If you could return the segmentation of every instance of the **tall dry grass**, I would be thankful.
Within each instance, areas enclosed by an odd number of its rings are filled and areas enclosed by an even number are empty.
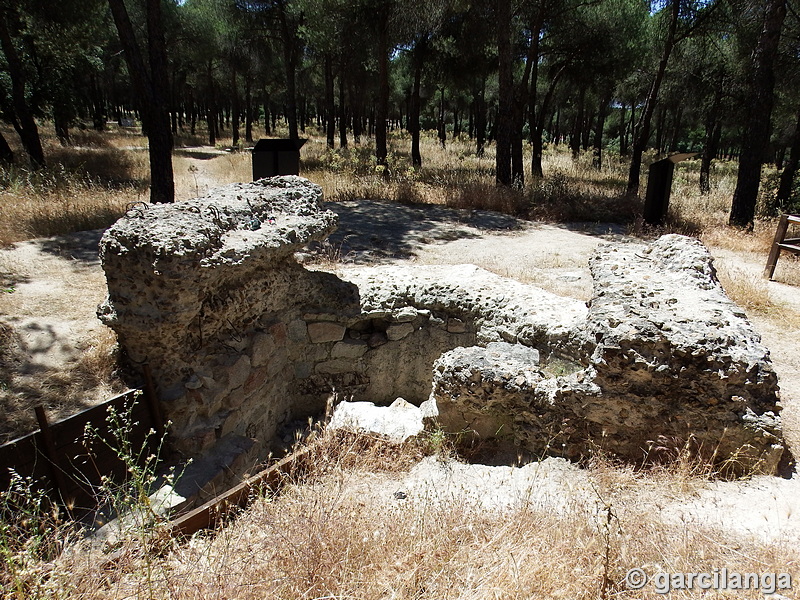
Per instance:
[[[128,203],[146,198],[147,161],[145,153],[117,149],[112,142],[118,139],[96,133],[84,132],[79,135],[86,146],[63,148],[45,135],[43,141],[48,165],[45,169],[34,171],[25,166],[0,166],[0,248],[22,240],[107,227],[122,215]]]
[[[443,148],[432,131],[421,138],[422,167],[414,170],[409,154],[410,140],[406,134],[395,132],[389,136],[391,150],[388,157],[388,171],[377,165],[371,140],[357,147],[332,150],[325,148],[324,138],[313,138],[304,147],[302,153],[304,175],[321,185],[328,200],[341,201],[367,198],[410,204],[443,204],[452,208],[497,211],[524,218],[555,221],[630,222],[641,209],[639,201],[625,197],[623,175],[616,162],[609,162],[609,168],[599,172],[594,171],[585,157],[573,162],[561,148],[550,148],[544,157],[546,178],[533,180],[521,189],[497,187],[494,176],[494,146],[487,146],[483,157],[477,156],[473,141],[464,136],[447,142]]]
[[[7,127],[2,131],[19,158],[14,166],[0,166],[0,248],[18,241],[107,227],[119,218],[132,202],[147,201],[149,194],[149,173],[147,141],[138,128],[124,129],[110,123],[106,132],[76,129],[71,132],[71,146],[61,146],[50,126],[40,127],[47,168],[35,171],[28,167],[22,150],[16,142],[16,137]],[[188,170],[189,162],[177,154],[174,159],[177,200],[200,195],[216,185],[250,179],[249,152],[231,153],[231,165],[215,164],[211,175],[198,184],[196,175]],[[187,132],[176,135],[176,148],[203,145],[205,138],[200,130],[194,137]],[[230,147],[230,137],[221,137],[216,148]]]
[[[308,472],[287,481],[282,493],[258,496],[250,507],[215,532],[197,534],[187,541],[173,541],[164,554],[130,547],[123,561],[97,575],[104,556],[82,551],[79,545],[53,563],[45,589],[64,598],[104,599],[139,598],[182,600],[215,598],[258,599],[379,599],[508,598],[621,599],[660,598],[651,585],[642,591],[628,590],[624,580],[628,569],[640,566],[651,576],[659,572],[707,572],[724,567],[737,572],[796,572],[800,551],[790,538],[760,539],[736,535],[721,528],[672,517],[666,505],[688,499],[710,484],[700,476],[682,469],[640,472],[598,460],[584,473],[562,476],[563,490],[554,504],[532,500],[540,487],[554,482],[535,478],[526,492],[509,505],[493,508],[453,490],[451,497],[419,494],[398,495],[406,471],[419,460],[420,445],[392,448],[354,436],[324,433]],[[760,591],[706,593],[707,598],[761,598]],[[670,597],[684,599],[699,597],[695,591],[674,591]],[[447,469],[452,458],[440,456],[442,468]],[[470,489],[472,484],[466,479],[455,488]]]

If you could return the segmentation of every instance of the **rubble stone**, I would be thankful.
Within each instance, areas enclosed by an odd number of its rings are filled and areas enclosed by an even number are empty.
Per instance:
[[[229,433],[257,438],[262,455],[283,422],[322,412],[332,389],[386,405],[399,395],[425,407],[425,417],[455,431],[469,429],[535,455],[553,454],[579,459],[599,448],[639,464],[687,445],[735,470],[774,471],[783,452],[776,378],[767,351],[742,312],[721,290],[707,250],[698,241],[671,234],[649,244],[601,245],[590,262],[595,292],[589,305],[467,265],[359,267],[343,269],[340,275],[304,269],[293,257],[307,242],[324,239],[335,227],[336,215],[322,208],[320,188],[299,177],[280,177],[218,188],[204,198],[132,210],[107,231],[101,242],[101,257],[109,288],[108,300],[98,308],[98,317],[117,332],[120,343],[133,363],[149,362],[179,450],[194,455]]]
[[[752,471],[775,472],[784,451],[777,399],[777,380],[766,349],[740,309],[726,297],[714,273],[710,255],[699,241],[670,234],[648,245],[618,244],[600,246],[590,262],[595,288],[583,332],[584,341],[572,359],[579,368],[567,375],[545,378],[547,368],[529,360],[527,370],[522,369],[511,344],[456,350],[445,354],[436,362],[432,395],[437,401],[441,420],[453,431],[468,427],[481,437],[501,438],[534,454],[556,454],[575,459],[589,456],[596,448],[638,463],[672,457],[684,448],[705,458],[713,457],[723,470],[734,473]]]
[[[309,337],[312,343],[318,343],[333,342],[342,340],[346,331],[346,327],[338,323],[326,322],[314,322],[308,324],[307,328]]]

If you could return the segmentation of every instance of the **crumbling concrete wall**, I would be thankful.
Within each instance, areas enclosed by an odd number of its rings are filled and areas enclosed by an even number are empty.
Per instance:
[[[296,176],[223,187],[200,199],[133,210],[106,232],[100,245],[109,289],[109,299],[99,309],[100,318],[115,330],[130,361],[150,363],[178,448],[196,455],[229,434],[252,438],[262,455],[284,422],[321,412],[332,389],[346,397],[388,404],[400,396],[417,404],[433,397],[444,427],[499,439],[532,453],[583,457],[598,447],[638,462],[660,444],[679,445],[690,436],[725,459],[773,469],[782,450],[776,400],[777,383],[767,352],[739,309],[725,297],[713,274],[710,256],[698,242],[670,235],[651,245],[615,245],[601,248],[591,262],[596,291],[590,305],[495,275],[470,265],[451,267],[396,266],[348,269],[337,275],[303,269],[292,255],[311,241],[324,239],[336,225],[336,215],[322,208],[320,188]]]
[[[766,350],[743,313],[725,294],[715,276],[711,256],[698,240],[670,234],[650,244],[610,244],[599,247],[590,262],[595,289],[582,331],[584,343],[573,345],[575,363],[583,362],[586,367],[562,376],[549,376],[537,360],[518,361],[515,347],[461,348],[445,354],[436,362],[433,392],[443,421],[451,430],[468,429],[483,437],[496,437],[535,455],[554,454],[576,459],[600,450],[638,463],[669,458],[684,450],[712,459],[728,472],[762,471],[774,472],[784,452],[779,414],[777,378]]]
[[[316,332],[330,327],[322,323],[309,324],[304,316],[334,313],[339,318],[359,314],[358,289],[327,273],[308,271],[296,263],[292,254],[310,241],[323,239],[336,227],[336,215],[321,209],[321,189],[299,177],[283,177],[251,184],[235,184],[214,191],[211,196],[174,204],[132,209],[105,233],[101,241],[101,257],[110,296],[97,312],[102,321],[114,329],[129,360],[135,363],[150,363],[166,415],[172,422],[172,434],[181,449],[194,455],[231,432],[263,441],[271,439],[279,425],[299,410],[294,381],[310,352],[309,341],[320,341]]]
[[[359,288],[362,311],[377,313],[388,310],[399,316],[410,312],[425,316],[413,335],[409,335],[401,344],[389,346],[367,357],[367,364],[372,384],[366,391],[368,400],[388,403],[400,396],[419,404],[430,396],[433,374],[432,365],[441,354],[456,347],[504,341],[536,348],[549,360],[574,355],[583,342],[581,327],[587,316],[587,306],[581,301],[560,297],[539,288],[504,278],[472,265],[438,266],[393,266],[350,268],[341,275]],[[405,326],[399,323],[387,331],[391,336],[394,330],[399,334]]]

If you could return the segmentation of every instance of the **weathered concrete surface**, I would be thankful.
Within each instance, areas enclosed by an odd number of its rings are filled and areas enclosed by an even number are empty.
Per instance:
[[[498,276],[473,265],[451,266],[388,266],[347,270],[342,276],[359,287],[363,311],[400,310],[410,307],[429,312],[451,333],[470,332],[478,344],[503,341],[534,347],[547,354],[568,352],[578,342],[579,327],[588,314],[584,302],[558,296],[536,287]]]
[[[436,400],[439,421],[451,430],[472,432],[481,438],[498,438],[511,441],[515,445],[513,424],[515,416],[530,413],[536,387],[546,376],[541,370],[538,351],[521,345],[502,342],[491,342],[486,347],[474,346],[457,348],[441,355],[434,364],[434,377],[431,397]]]
[[[590,432],[605,434],[613,451],[626,455],[655,442],[655,447],[665,447],[692,436],[707,454],[714,453],[749,466],[762,460],[770,471],[782,454],[780,421],[777,416],[777,379],[768,352],[741,309],[726,296],[714,273],[710,254],[698,240],[676,235],[666,235],[645,247],[617,245],[601,246],[590,262],[595,288],[587,323],[587,335],[598,342],[590,361],[596,372],[593,381],[603,390],[603,397],[614,398],[620,407],[610,415],[608,409],[593,401],[587,414]]]
[[[291,389],[297,344],[304,345],[307,325],[301,318],[304,313],[326,311],[345,316],[359,313],[356,288],[327,273],[307,271],[295,262],[291,254],[309,241],[325,238],[337,224],[335,214],[321,209],[321,188],[299,177],[281,177],[249,184],[235,184],[212,191],[208,197],[172,204],[133,209],[106,232],[101,241],[101,257],[109,289],[108,300],[97,310],[101,320],[115,330],[130,361],[151,363],[167,417],[172,420],[175,437],[184,451],[195,455],[231,432],[268,442],[279,423],[290,418],[297,404]]]
[[[304,269],[292,255],[310,241],[323,239],[335,226],[336,216],[322,207],[320,187],[296,176],[223,187],[198,200],[133,210],[105,233],[100,250],[110,295],[97,314],[115,330],[131,362],[150,362],[178,448],[196,455],[230,434],[255,439],[255,455],[265,450],[282,424],[322,411],[331,392],[384,405],[401,396],[418,405],[432,396],[445,427],[500,439],[526,452],[582,458],[599,448],[635,462],[690,444],[737,468],[773,471],[782,451],[776,380],[767,352],[740,310],[725,296],[713,273],[710,256],[698,241],[669,235],[650,245],[619,244],[602,247],[590,262],[596,290],[590,306],[466,265],[451,267],[362,267],[344,270],[341,276]]]
[[[550,359],[575,353],[575,349],[583,343],[581,328],[588,312],[584,302],[560,297],[536,287],[504,278],[472,265],[444,266],[409,266],[361,267],[344,270],[341,276],[359,288],[362,313],[378,316],[389,315],[391,322],[400,324],[384,326],[389,340],[393,331],[409,323],[414,326],[414,332],[404,336],[401,341],[378,346],[364,357],[370,382],[363,396],[384,404],[400,395],[418,404],[429,397],[433,380],[432,365],[443,353],[460,346],[482,345],[503,341],[537,349]]]
[[[497,437],[536,455],[553,454],[577,459],[602,450],[638,463],[672,457],[684,447],[713,460],[731,473],[752,470],[774,472],[783,452],[777,395],[777,380],[766,350],[739,308],[727,298],[715,277],[708,252],[698,241],[675,235],[663,237],[650,245],[620,244],[601,246],[590,263],[596,289],[583,330],[583,356],[573,356],[574,363],[590,358],[582,370],[549,378],[533,359],[521,364],[513,346],[456,349],[436,362],[432,396],[436,398],[441,420],[452,430],[470,429],[483,437]],[[558,374],[553,362],[551,374]]]

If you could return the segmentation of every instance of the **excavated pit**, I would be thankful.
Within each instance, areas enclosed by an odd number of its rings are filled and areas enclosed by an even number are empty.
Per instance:
[[[590,262],[595,291],[590,306],[471,266],[394,266],[350,268],[340,276],[301,267],[293,253],[328,236],[336,227],[336,215],[322,208],[320,187],[296,176],[221,187],[203,198],[131,211],[107,231],[100,245],[110,295],[97,314],[116,332],[129,361],[150,363],[177,449],[194,456],[235,437],[248,442],[248,461],[264,456],[282,426],[296,419],[323,412],[331,394],[388,405],[400,396],[417,405],[431,399],[443,428],[492,439],[532,455],[552,454],[580,460],[599,449],[638,464],[689,444],[732,472],[775,472],[784,453],[780,424],[777,380],[767,351],[739,308],[726,297],[714,275],[710,255],[697,240],[667,235],[650,244],[608,244],[599,248]]]

